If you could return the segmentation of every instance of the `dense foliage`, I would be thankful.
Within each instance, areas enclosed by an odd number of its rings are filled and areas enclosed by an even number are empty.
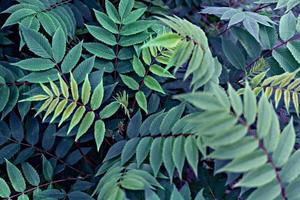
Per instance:
[[[156,200],[160,199],[183,200],[244,200],[300,200],[299,104],[300,82],[300,33],[299,0],[215,0],[18,0],[14,1],[0,1],[1,20],[0,45],[0,199],[25,200],[53,200],[57,199],[84,200],[94,199],[103,200]]]

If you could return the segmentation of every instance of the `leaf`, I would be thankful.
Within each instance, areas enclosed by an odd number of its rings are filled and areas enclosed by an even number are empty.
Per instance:
[[[179,174],[180,179],[182,179],[182,173],[185,157],[184,148],[185,138],[181,136],[177,137],[176,137],[174,142],[172,156],[173,160]]]
[[[66,48],[66,38],[64,33],[62,29],[60,28],[58,28],[55,33],[53,37],[52,44],[52,50],[54,59],[56,62],[57,63],[61,62],[65,54]]]
[[[217,171],[217,173],[224,172],[224,171],[229,172],[237,172],[235,173],[246,172],[252,170],[259,167],[263,165],[267,162],[267,157],[262,151],[258,150],[255,151],[244,156],[238,157],[236,158],[228,164],[226,165],[222,168]]]
[[[146,158],[148,155],[149,154],[151,145],[153,141],[153,138],[149,137],[144,137],[146,138],[142,138],[136,148],[136,155],[137,165],[140,166]]]
[[[8,175],[10,181],[15,191],[20,192],[24,192],[26,188],[26,185],[25,180],[22,174],[18,168],[7,160],[6,161],[6,168]]]
[[[30,59],[25,59],[13,64],[14,65],[26,70],[31,71],[40,71],[50,69],[54,67],[55,65],[51,60],[42,58],[28,58]]]
[[[63,96],[67,99],[69,98],[69,91],[67,83],[66,83],[60,75],[58,75],[60,83],[60,87],[62,91]]]
[[[117,101],[113,101],[115,102],[112,102],[105,107],[103,109],[100,113],[100,117],[103,119],[109,118],[110,117],[119,109],[120,105]]]
[[[254,94],[251,90],[249,86],[246,86],[244,94],[244,115],[246,119],[248,124],[252,124],[255,121],[257,109],[256,102],[256,98]]]
[[[105,136],[105,124],[102,120],[98,120],[95,122],[94,131],[94,136],[96,143],[98,152],[100,149],[100,148]]]
[[[108,15],[110,19],[111,19],[116,23],[120,23],[121,20],[119,14],[117,10],[112,3],[108,0],[106,0],[105,3],[105,7]]]
[[[136,137],[134,138],[132,138],[127,141],[122,151],[121,156],[121,164],[123,165],[132,158],[135,153],[136,149],[137,146],[140,140],[140,138]]]
[[[265,165],[261,167],[249,172],[245,174],[241,180],[235,185],[238,187],[260,187],[272,181],[276,176],[276,174],[272,166],[268,165]]]
[[[161,77],[171,78],[175,79],[175,76],[173,75],[168,71],[160,66],[156,64],[152,65],[151,65],[149,70],[154,74]]]
[[[138,76],[143,77],[144,77],[145,73],[145,69],[142,63],[138,57],[134,56],[133,59],[132,65],[134,70]]]
[[[129,87],[130,89],[134,90],[138,90],[139,88],[139,84],[132,78],[128,76],[120,74],[120,76],[125,85]]]
[[[136,34],[147,30],[152,24],[152,22],[150,22],[147,20],[138,20],[140,21],[133,22],[122,27],[120,31],[120,34],[123,35],[127,36]]]
[[[95,118],[95,113],[93,111],[89,111],[91,112],[88,112],[82,120],[82,121],[78,129],[78,130],[75,140],[76,141],[87,132],[93,123]]]
[[[299,167],[300,159],[300,152],[298,149],[289,159],[285,165],[283,167],[281,173],[281,177],[282,181],[286,183],[290,183],[294,180],[300,175],[300,171],[298,165]]]
[[[147,102],[146,96],[145,96],[144,92],[140,91],[139,91],[135,94],[135,98],[140,108],[141,108],[147,113],[148,113]]]
[[[25,194],[23,194],[19,196],[18,199],[19,200],[29,200],[29,197]]]
[[[23,19],[32,15],[36,13],[36,11],[32,9],[27,8],[24,8],[20,9],[12,13],[7,19],[2,27],[2,28],[15,24],[19,22]]]
[[[113,50],[105,45],[99,43],[95,43],[91,42],[89,43],[84,43],[84,47],[86,50],[100,58],[102,58],[110,60],[114,59],[116,56]]]
[[[116,24],[105,14],[96,10],[94,10],[96,17],[97,20],[103,27],[104,28],[110,32],[116,34],[118,33],[118,28]]]
[[[73,72],[74,79],[76,80],[79,85],[82,81],[84,81],[85,77],[91,72],[94,66],[95,62],[95,56],[91,56],[80,63]]]
[[[257,123],[257,134],[260,139],[264,138],[269,132],[270,128],[271,128],[272,118],[270,115],[271,111],[272,113],[272,108],[268,101],[266,96],[264,95],[263,94],[258,104],[258,108]]]
[[[154,90],[163,94],[165,94],[164,90],[162,88],[157,80],[152,77],[148,75],[147,75],[144,80],[145,85],[149,88],[149,89]]]
[[[127,131],[126,131],[129,138],[133,138],[138,136],[139,135],[139,131],[138,131],[141,126],[142,122],[142,115],[139,109],[135,114],[130,120],[127,127]]]
[[[197,146],[196,141],[193,137],[189,136],[191,137],[187,137],[185,141],[184,148],[185,154],[188,162],[191,166],[196,176],[197,176],[198,170],[199,153],[198,150]]]
[[[71,70],[75,67],[79,60],[81,56],[82,48],[82,42],[80,42],[69,51],[66,55],[61,65],[61,69],[63,73],[67,73],[72,71]]]
[[[52,164],[48,161],[44,155],[42,155],[43,161],[42,163],[43,167],[43,174],[45,178],[47,181],[51,181],[53,174],[53,169]]]
[[[91,87],[90,82],[88,76],[86,76],[83,84],[82,89],[81,96],[83,105],[86,105],[89,101],[91,93]]]
[[[244,55],[242,53],[233,42],[227,39],[222,39],[222,46],[223,52],[226,57],[231,64],[238,69],[242,69],[245,68],[246,62]]]
[[[121,18],[122,19],[128,15],[132,9],[134,5],[134,0],[121,0],[119,4],[118,10],[119,12],[119,14]]]
[[[75,101],[77,101],[79,98],[78,86],[76,81],[73,76],[71,72],[70,76],[71,82],[70,80],[71,84],[71,90],[72,96]]]
[[[161,35],[160,35],[156,37],[157,38],[151,40],[142,46],[142,48],[154,47],[158,47],[171,48],[176,47],[181,40],[182,38],[178,34],[172,33],[166,33]]]
[[[125,24],[129,24],[136,21],[145,13],[146,9],[147,8],[141,8],[137,9],[131,12],[124,18],[123,17],[122,24],[127,25]]]
[[[73,116],[68,129],[67,134],[68,135],[71,131],[79,122],[83,116],[86,110],[87,109],[83,106],[80,106],[75,112]]]
[[[162,163],[162,152],[163,142],[162,138],[155,138],[151,146],[150,151],[150,164],[154,174],[154,176],[157,176],[158,173],[161,165]]]
[[[291,11],[287,13],[280,18],[279,27],[279,34],[281,39],[285,41],[286,40],[287,40],[293,36],[294,36],[295,32],[296,22],[296,18],[293,13]]]
[[[11,192],[10,188],[9,187],[4,179],[0,178],[0,189],[1,187],[0,192],[0,197],[4,198],[8,198],[10,196]]]
[[[104,94],[103,80],[101,80],[101,81],[97,86],[94,91],[91,98],[91,107],[93,110],[97,110],[100,107],[103,100]]]
[[[280,139],[278,144],[272,156],[274,162],[277,167],[281,167],[282,166],[288,161],[289,157],[293,150],[295,143],[295,136],[296,138],[295,131],[293,125],[293,120],[291,119],[289,123],[283,130],[280,136]]]
[[[22,34],[27,45],[30,50],[31,51],[37,55],[44,58],[52,58],[52,50],[50,45],[47,39],[41,34],[36,31],[26,28],[23,26],[21,26],[21,28]]]
[[[0,99],[0,112],[3,111],[3,110],[8,102],[9,100],[10,90],[8,86],[6,84],[5,78],[4,80],[0,75],[0,94],[1,92]]]
[[[40,178],[37,172],[28,162],[22,164],[22,169],[26,179],[30,184],[34,186],[38,186],[40,183]]]
[[[115,36],[110,32],[103,28],[95,26],[87,25],[86,26],[90,34],[98,40],[106,44],[113,46],[117,44],[117,42]]]

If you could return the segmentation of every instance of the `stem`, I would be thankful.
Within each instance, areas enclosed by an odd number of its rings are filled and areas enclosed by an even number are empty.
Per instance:
[[[61,163],[65,166],[68,167],[78,173],[82,175],[85,175],[85,173],[75,168],[71,165],[67,163],[63,160],[59,158],[53,154],[49,152],[37,147],[26,143],[20,142],[17,141],[11,138],[7,138],[8,140],[13,142],[17,144],[24,145],[22,146],[33,148],[38,152],[42,154],[48,155],[49,156],[55,159]]]
[[[245,68],[246,70],[250,70],[253,64],[254,64],[262,57],[264,57],[271,53],[272,51],[281,47],[285,45],[289,42],[294,41],[300,39],[300,34],[298,34],[285,41],[283,41],[273,47],[267,51],[261,56],[258,57],[248,64]]]
[[[55,184],[71,181],[78,180],[83,180],[89,177],[89,175],[88,175],[84,177],[75,177],[77,178],[72,177],[58,180],[53,181],[37,186],[29,189],[21,193],[16,194],[5,199],[7,200],[11,199],[16,198],[21,195],[24,194],[26,194],[32,192],[37,189],[40,188],[46,187],[50,185]]]

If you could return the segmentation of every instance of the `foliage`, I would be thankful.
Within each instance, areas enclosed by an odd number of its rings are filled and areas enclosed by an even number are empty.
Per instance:
[[[256,1],[164,0],[17,0],[0,2],[1,15],[0,48],[0,198],[5,199],[29,200],[50,199],[110,199],[131,199],[135,200],[171,199],[204,200],[217,199],[294,200],[299,199],[300,164],[299,141],[300,42],[299,1],[263,0]]]

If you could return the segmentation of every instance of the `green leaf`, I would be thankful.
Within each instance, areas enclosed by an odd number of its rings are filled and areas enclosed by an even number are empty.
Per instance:
[[[135,94],[135,98],[140,108],[141,108],[147,113],[148,113],[147,104],[147,100],[145,95],[143,91],[139,91]]]
[[[293,36],[294,36],[296,29],[296,18],[293,13],[292,11],[291,11],[287,13],[280,18],[279,27],[279,35],[282,40],[287,40]]]
[[[96,10],[94,10],[95,14],[97,20],[103,27],[104,28],[112,33],[117,34],[119,32],[118,29],[117,25],[105,14]]]
[[[27,58],[29,59],[22,60],[16,63],[11,63],[14,65],[26,70],[31,71],[40,71],[50,69],[54,67],[55,65],[51,60],[42,58]]]
[[[157,80],[152,77],[148,75],[148,76],[145,77],[144,82],[147,87],[152,90],[154,90],[163,94],[165,94],[164,90],[162,88]]]
[[[148,21],[150,20],[141,20],[134,22],[126,25],[121,28],[120,33],[121,35],[125,35],[126,36],[136,34],[147,30],[152,24],[153,23]]]
[[[256,102],[256,98],[254,94],[250,88],[249,85],[247,85],[244,92],[244,115],[246,119],[248,124],[250,125],[251,124],[255,121],[257,109]]]
[[[197,176],[198,169],[199,155],[199,154],[197,146],[196,141],[192,136],[188,137],[187,137],[185,141],[184,148],[185,154],[188,162],[191,166],[196,176]]]
[[[95,113],[92,111],[91,111],[87,113],[83,119],[79,127],[75,140],[76,141],[87,132],[93,123],[95,118]]]
[[[137,82],[132,78],[128,76],[120,74],[120,76],[125,85],[129,87],[129,88],[133,90],[137,90],[139,89],[139,85],[138,82]]]
[[[63,96],[67,99],[69,98],[69,91],[67,83],[66,83],[60,75],[58,75],[60,83],[60,87],[62,91]]]
[[[117,44],[117,42],[115,36],[110,32],[103,28],[95,26],[87,25],[86,26],[90,34],[96,38],[98,40],[106,44],[113,46]]]
[[[80,106],[75,112],[73,116],[68,129],[67,134],[69,134],[74,127],[79,123],[84,114],[86,110],[87,109],[83,106]]]
[[[236,184],[236,186],[241,187],[260,187],[272,181],[276,176],[275,170],[269,165],[265,165],[263,166],[258,168],[245,174],[241,180]]]
[[[104,109],[100,112],[100,116],[103,120],[104,119],[111,117],[114,114],[116,113],[120,106],[120,105],[117,101],[113,101],[115,102],[112,102],[103,108]]]
[[[134,5],[134,0],[121,0],[119,4],[118,10],[119,12],[119,14],[121,18],[122,19],[128,15],[132,9]]]
[[[136,151],[137,145],[139,144],[140,138],[136,137],[135,138],[131,138],[131,139],[127,141],[122,150],[121,157],[121,165],[123,165],[132,158]]]
[[[146,158],[148,156],[152,142],[153,142],[153,138],[151,137],[144,137],[146,138],[142,138],[136,148],[136,155],[137,165],[140,166]]]
[[[34,186],[38,186],[40,183],[40,178],[37,172],[28,162],[22,164],[22,169],[26,179],[30,184]]]
[[[294,148],[296,136],[295,131],[293,125],[293,119],[291,119],[288,125],[285,127],[280,136],[280,139],[278,144],[272,156],[274,162],[277,167],[280,167],[284,165],[288,160]]]
[[[226,39],[222,39],[222,46],[223,52],[226,57],[231,64],[238,69],[244,69],[246,64],[246,60],[244,55],[236,45],[230,40]]]
[[[66,119],[68,119],[75,109],[77,104],[75,103],[77,102],[72,102],[72,103],[68,105],[68,106],[63,113],[63,114],[60,121],[58,126],[62,126],[61,125]]]
[[[0,178],[0,189],[1,187],[0,192],[0,197],[4,198],[8,198],[10,196],[11,192],[10,188],[9,187],[4,179]]]
[[[228,92],[230,101],[233,108],[233,109],[237,115],[238,116],[240,116],[243,112],[243,105],[240,97],[236,91],[234,90],[230,84],[228,84]]]
[[[20,9],[12,13],[7,19],[2,27],[2,28],[15,24],[19,22],[25,18],[29,16],[31,16],[36,13],[36,11],[32,9],[25,8],[21,8],[23,9]]]
[[[102,58],[110,60],[114,59],[116,56],[113,50],[105,45],[99,43],[95,43],[91,42],[89,43],[84,43],[84,47],[86,50],[100,58]]]
[[[20,192],[24,192],[26,188],[26,185],[25,180],[22,174],[18,168],[10,162],[7,159],[6,161],[6,168],[8,175],[10,181],[15,191]]]
[[[91,98],[91,107],[93,110],[97,110],[101,105],[103,100],[104,94],[103,80],[101,80],[101,81],[97,86],[94,91]]]
[[[163,142],[162,138],[158,138],[160,137],[156,138],[155,138],[151,146],[150,151],[150,164],[154,174],[154,176],[157,176],[158,173],[161,165],[162,163],[162,154]]]
[[[50,45],[47,39],[43,35],[38,32],[27,28],[23,26],[21,26],[22,34],[27,45],[30,50],[31,51],[37,55],[44,58],[52,58],[52,50]]]
[[[51,181],[53,176],[54,171],[53,168],[52,163],[51,165],[50,161],[48,161],[44,155],[42,155],[43,161],[42,163],[43,167],[43,174],[46,180],[47,181]]]
[[[25,194],[23,194],[19,196],[18,199],[19,200],[29,200],[29,197]]]
[[[85,106],[89,101],[91,93],[91,87],[90,82],[88,76],[86,76],[85,79],[84,83],[83,83],[81,95],[82,101],[82,102]]]
[[[122,24],[127,25],[125,24],[129,24],[136,21],[145,13],[146,9],[147,8],[141,8],[137,9],[131,12],[124,18],[123,17]]]
[[[63,73],[67,73],[72,71],[71,70],[75,67],[79,60],[81,56],[82,48],[82,42],[80,42],[69,51],[66,55],[61,65],[61,69]]]
[[[267,97],[264,95],[263,94],[259,102],[258,107],[257,126],[257,134],[260,139],[265,137],[269,132],[270,128],[271,128],[272,118],[270,115],[271,111],[272,113],[272,108],[268,101]]]
[[[224,166],[224,167],[218,170],[217,173],[224,172],[233,172],[235,173],[246,172],[259,167],[263,165],[267,162],[267,157],[262,151],[258,150],[255,151],[244,156],[238,157],[236,158],[228,164]]]
[[[145,42],[146,38],[147,40],[149,36],[149,33],[145,32],[142,32],[134,35],[128,36],[121,36],[119,43],[122,47],[127,47],[138,44]]]
[[[117,10],[112,3],[108,0],[106,0],[105,3],[105,7],[108,15],[110,19],[111,19],[116,23],[120,23],[121,20]]]
[[[102,120],[98,120],[95,122],[94,131],[94,136],[96,143],[98,152],[100,149],[100,148],[105,136],[105,124]]]
[[[143,64],[137,56],[134,56],[133,59],[132,65],[134,70],[138,76],[143,77],[144,77],[145,73],[145,69]]]
[[[181,41],[182,37],[175,33],[173,33],[169,32],[171,33],[166,33],[158,36],[154,39],[151,40],[142,46],[142,48],[153,47],[157,47],[172,48],[177,46],[180,41]]]
[[[65,54],[66,48],[66,44],[67,40],[63,31],[61,28],[58,28],[55,33],[53,37],[52,44],[52,50],[54,59],[56,62],[57,63],[61,62]]]
[[[182,173],[185,157],[184,148],[185,138],[181,136],[177,137],[176,137],[174,142],[172,155],[174,163],[178,171],[180,179],[182,179]]]
[[[0,99],[0,113],[4,109],[9,100],[10,90],[8,86],[7,87],[5,79],[0,76],[0,94],[1,92]]]
[[[79,98],[78,86],[76,81],[73,76],[71,72],[70,76],[71,90],[72,96],[75,101],[77,101]]]
[[[288,183],[289,183],[296,179],[300,174],[300,170],[298,166],[299,166],[300,162],[300,150],[297,150],[289,159],[285,165],[283,167],[280,176],[283,182]]]
[[[168,71],[160,66],[156,64],[150,66],[150,71],[154,74],[161,77],[171,78],[175,79],[175,76],[173,75]]]

